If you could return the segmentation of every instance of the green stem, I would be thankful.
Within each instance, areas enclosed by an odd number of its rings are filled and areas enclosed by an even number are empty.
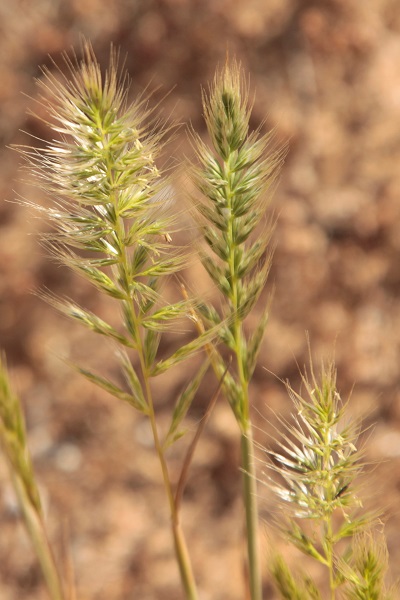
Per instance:
[[[187,600],[196,600],[198,599],[196,584],[194,578],[190,559],[184,535],[179,522],[177,519],[172,519],[172,530],[174,539],[175,551],[180,571],[181,579],[185,592]]]
[[[334,567],[334,561],[332,541],[333,532],[332,527],[331,517],[329,514],[326,518],[324,526],[325,550],[325,554],[327,562],[327,566],[329,573],[330,597],[331,600],[335,600],[336,596],[336,589]]]
[[[155,448],[161,467],[164,486],[169,504],[173,539],[175,552],[179,568],[182,583],[187,600],[198,600],[197,590],[186,542],[179,521],[179,510],[177,509],[162,445],[159,437],[151,388],[149,370],[146,363],[140,327],[140,323],[133,298],[129,290],[124,290],[128,307],[131,314],[133,326],[135,331],[133,336],[138,352],[144,385],[144,389]],[[131,271],[128,257],[123,240],[125,236],[125,226],[122,218],[118,213],[118,205],[116,197],[114,197],[114,204],[116,216],[115,232],[120,242],[121,253],[119,267],[122,281],[131,281]],[[110,170],[110,177],[112,180],[112,170]]]
[[[334,566],[333,530],[332,518],[332,514],[329,508],[334,498],[335,491],[332,485],[331,461],[330,423],[326,422],[324,427],[321,433],[323,441],[324,453],[322,460],[322,469],[326,476],[326,489],[325,491],[327,500],[328,508],[324,518],[323,533],[324,541],[323,545],[329,573],[330,597],[331,600],[335,600],[336,596],[336,588]]]
[[[241,429],[241,458],[243,473],[243,493],[245,508],[249,583],[251,600],[262,600],[262,581],[260,565],[258,531],[258,509],[255,466],[254,461],[254,447],[250,415],[248,382],[245,375],[244,356],[245,343],[242,322],[240,315],[239,283],[235,261],[235,251],[237,247],[234,241],[233,228],[234,217],[232,213],[232,201],[233,195],[230,184],[232,175],[229,168],[229,158],[224,167],[225,177],[228,182],[225,190],[230,216],[227,234],[229,249],[229,255],[228,259],[231,291],[230,298],[234,321],[233,326],[233,332],[235,343],[235,351],[238,374],[241,390],[241,404],[237,408],[235,415]]]
[[[14,486],[25,523],[28,532],[41,568],[49,593],[51,600],[65,600],[62,583],[55,562],[52,552],[50,548],[41,517],[32,505],[26,493],[24,485],[16,474],[12,472]]]
[[[160,441],[155,416],[154,406],[148,373],[144,360],[143,347],[138,347],[142,372],[145,383],[146,398],[149,409],[149,415],[155,447],[159,460],[161,466],[164,484],[169,504],[170,510],[172,533],[174,541],[174,547],[180,573],[182,583],[187,600],[198,600],[197,590],[189,554],[185,538],[180,523],[179,514],[172,489],[171,483],[162,445]]]
[[[250,583],[251,600],[262,600],[262,582],[259,555],[258,534],[258,509],[255,466],[254,461],[254,445],[250,420],[247,420],[247,427],[242,430],[241,435],[241,460],[243,471],[243,492],[246,516],[246,529],[249,579]],[[218,366],[212,345],[206,345],[205,349],[209,356],[216,375],[219,376]],[[204,328],[202,323],[194,311],[193,317],[200,335],[205,332]],[[248,407],[248,400],[247,385],[242,386],[243,394],[246,399],[245,405]],[[240,425],[239,415],[235,413],[236,417]],[[183,289],[185,299],[187,298],[186,291]],[[243,376],[243,367],[239,369]],[[241,378],[244,383],[244,377]]]
[[[248,430],[241,432],[241,451],[243,474],[243,488],[246,516],[247,542],[250,594],[252,600],[262,600],[262,583],[259,554],[258,525],[258,509],[255,468],[253,456],[253,442],[251,426],[249,425]]]

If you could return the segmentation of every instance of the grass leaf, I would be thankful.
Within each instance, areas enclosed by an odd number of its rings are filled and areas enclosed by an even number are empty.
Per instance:
[[[159,361],[151,370],[151,376],[156,376],[166,371],[172,367],[175,366],[195,353],[199,351],[207,344],[212,342],[218,334],[220,327],[217,326],[209,330],[190,342],[181,347],[167,359]]]
[[[107,379],[88,370],[79,366],[75,365],[76,370],[90,381],[94,383],[99,387],[108,392],[115,397],[126,402],[131,405],[139,411],[143,413],[146,411],[142,403],[136,399],[134,395],[129,393],[122,390],[115,384]]]
[[[149,315],[141,319],[141,324],[147,329],[152,329],[156,331],[163,331],[171,325],[178,317],[188,316],[191,303],[187,301],[181,301],[163,307]]]
[[[144,342],[143,344],[145,363],[148,370],[149,368],[151,376],[152,374],[153,366],[155,361],[158,349],[161,339],[161,334],[157,331],[151,329],[147,329],[145,333]]]
[[[135,370],[128,356],[125,351],[120,351],[119,354],[121,362],[124,375],[132,393],[135,398],[137,403],[141,408],[142,412],[147,412],[148,406],[146,401],[144,397],[142,386]]]
[[[268,321],[270,309],[270,303],[267,304],[260,318],[257,326],[250,338],[247,345],[247,354],[244,363],[246,366],[246,377],[247,381],[250,381],[253,375],[257,362],[258,357],[266,326]]]
[[[185,433],[180,431],[179,430],[180,425],[191,405],[205,374],[209,367],[210,362],[207,358],[200,367],[197,374],[190,382],[180,395],[175,405],[170,426],[163,445],[165,449]]]

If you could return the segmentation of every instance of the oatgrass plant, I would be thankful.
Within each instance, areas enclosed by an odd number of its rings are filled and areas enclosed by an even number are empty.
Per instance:
[[[311,363],[309,374],[302,375],[304,394],[299,394],[287,383],[287,389],[296,410],[292,423],[281,420],[281,426],[276,444],[277,450],[268,450],[264,481],[273,491],[281,502],[278,525],[288,540],[305,555],[320,563],[326,569],[330,600],[341,598],[381,600],[391,597],[384,587],[384,575],[387,568],[387,552],[384,539],[371,533],[378,520],[378,514],[364,512],[357,488],[356,479],[363,467],[363,450],[359,443],[360,424],[347,418],[346,409],[336,389],[336,372],[332,362],[326,367],[322,366],[320,377],[316,377]],[[324,597],[314,581],[304,574],[296,579],[281,556],[275,556],[271,571],[282,598],[295,600],[320,599]]]
[[[207,328],[219,326],[219,338],[234,357],[234,369],[229,371],[224,380],[224,390],[240,429],[244,503],[246,514],[249,584],[251,600],[262,600],[262,581],[259,556],[257,496],[249,386],[255,367],[268,316],[269,304],[265,305],[257,327],[250,333],[246,332],[244,323],[264,289],[270,268],[272,255],[270,241],[273,230],[273,222],[265,219],[272,187],[282,158],[282,152],[269,152],[271,134],[261,135],[259,130],[249,133],[250,106],[247,87],[241,67],[233,60],[216,76],[209,93],[203,93],[203,108],[208,131],[212,144],[211,149],[194,133],[193,138],[199,165],[193,169],[193,179],[202,196],[196,200],[195,206],[203,221],[201,232],[209,251],[201,251],[201,261],[222,296],[220,312],[206,302],[199,306],[201,317]],[[218,375],[223,371],[225,364],[220,354],[213,351],[211,360]]]
[[[69,299],[55,298],[47,294],[47,299],[65,314],[95,332],[113,341],[118,347],[119,363],[128,385],[125,390],[103,376],[79,366],[79,371],[94,383],[130,405],[149,419],[170,511],[174,545],[186,598],[196,600],[197,592],[186,543],[180,524],[177,498],[183,494],[180,488],[175,493],[167,465],[166,450],[181,434],[180,425],[196,392],[206,368],[202,366],[198,374],[177,400],[169,430],[163,440],[158,429],[151,380],[190,356],[213,338],[216,332],[205,332],[164,360],[158,359],[158,349],[163,332],[190,313],[187,300],[168,304],[159,292],[164,280],[181,269],[187,262],[187,256],[174,246],[169,232],[174,227],[172,218],[164,211],[169,199],[162,196],[166,184],[155,162],[162,148],[162,137],[165,132],[157,123],[157,133],[146,106],[147,98],[128,106],[126,80],[119,76],[117,55],[112,53],[110,67],[103,78],[90,46],[85,45],[83,60],[65,58],[67,76],[56,70],[57,77],[45,68],[39,84],[42,89],[41,101],[48,111],[51,129],[59,136],[43,149],[23,148],[23,153],[39,182],[53,199],[53,206],[46,211],[55,229],[46,239],[53,255],[62,263],[85,278],[100,292],[118,303],[122,317],[119,330]],[[135,370],[130,354],[135,352],[140,366]]]
[[[208,93],[203,93],[203,107],[212,149],[193,133],[198,163],[191,171],[199,193],[193,205],[201,220],[201,261],[221,295],[218,309],[206,301],[187,298],[170,304],[161,293],[165,281],[188,264],[187,252],[172,245],[177,216],[165,210],[170,207],[166,181],[157,163],[169,127],[161,127],[144,97],[129,105],[127,80],[120,72],[117,53],[112,52],[108,71],[103,75],[89,44],[84,45],[82,59],[65,57],[64,68],[43,69],[40,102],[48,112],[47,123],[54,139],[43,148],[27,147],[19,148],[40,185],[52,199],[50,208],[38,207],[54,226],[44,239],[53,257],[88,281],[118,308],[119,324],[111,323],[76,303],[74,299],[56,297],[46,291],[45,298],[60,311],[116,346],[120,370],[126,381],[125,387],[79,365],[80,374],[148,418],[170,512],[173,544],[186,600],[197,600],[198,594],[185,537],[180,522],[180,509],[191,459],[218,393],[222,387],[237,420],[241,445],[243,496],[246,516],[248,588],[245,598],[262,600],[262,574],[258,545],[259,525],[250,396],[250,386],[268,317],[269,303],[264,306],[256,328],[250,330],[248,320],[265,287],[272,259],[271,242],[274,221],[264,217],[283,153],[271,150],[271,134],[262,135],[260,130],[249,133],[250,106],[246,81],[238,64],[233,60],[218,72]],[[341,425],[344,409],[336,392],[334,367],[323,371],[320,385],[311,370],[311,379],[304,377],[307,400],[287,387],[298,412],[293,427],[285,423],[281,452],[270,451],[267,480],[286,507],[287,522],[286,533],[295,545],[327,569],[331,600],[343,589],[347,598],[386,598],[382,582],[386,556],[364,529],[374,518],[357,513],[360,506],[354,492],[354,479],[359,471],[356,428]],[[24,519],[44,573],[52,600],[71,600],[74,592],[62,582],[45,534],[43,513],[27,447],[22,412],[2,363],[0,367],[0,439],[9,464]],[[182,424],[210,363],[220,383],[184,457],[176,485],[169,472],[166,451],[182,434]],[[157,398],[153,398],[153,380],[201,350],[207,351],[203,363],[176,400],[167,431],[162,435],[157,418]],[[274,561],[272,571],[281,596],[289,600],[323,598],[311,578],[295,579],[280,556]],[[159,345],[165,330],[177,328],[184,322],[196,324],[198,332],[169,356],[160,358]],[[339,552],[344,538],[353,538],[353,545]],[[304,520],[313,524],[312,535],[301,526]]]
[[[47,538],[43,509],[27,444],[25,424],[22,408],[18,397],[12,389],[9,378],[4,356],[0,361],[0,443],[9,466],[12,482],[25,525],[31,540],[52,600],[63,600],[67,599],[58,567],[56,563]]]

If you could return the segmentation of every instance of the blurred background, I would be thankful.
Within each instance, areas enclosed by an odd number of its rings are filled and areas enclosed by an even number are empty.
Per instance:
[[[299,367],[308,362],[307,330],[315,362],[335,356],[338,369],[338,387],[344,400],[351,394],[350,412],[368,426],[367,457],[373,464],[367,479],[365,507],[383,507],[393,575],[399,576],[400,496],[400,265],[400,7],[395,0],[116,0],[2,0],[0,7],[0,346],[6,351],[13,379],[24,403],[33,458],[49,515],[50,533],[58,550],[65,539],[75,566],[79,600],[174,600],[181,597],[178,576],[172,553],[164,495],[146,424],[131,410],[79,378],[59,357],[93,365],[111,377],[116,371],[111,348],[65,320],[32,293],[41,288],[71,296],[92,310],[97,307],[97,295],[82,281],[50,261],[37,236],[47,225],[14,200],[20,196],[45,205],[49,202],[19,169],[20,159],[10,144],[33,144],[28,134],[47,140],[49,132],[29,111],[37,111],[35,78],[41,77],[40,65],[62,64],[61,54],[74,47],[79,55],[81,36],[91,41],[99,61],[106,66],[111,43],[120,49],[132,80],[132,95],[149,88],[162,113],[205,134],[201,105],[201,86],[207,86],[228,51],[242,62],[255,95],[252,125],[275,130],[278,144],[288,143],[288,153],[272,207],[279,217],[275,238],[276,251],[267,294],[275,287],[271,318],[263,345],[253,391],[259,442],[267,444],[278,414],[287,416],[292,408],[280,379],[299,385]],[[236,425],[228,407],[220,400],[195,457],[184,504],[183,522],[191,547],[202,600],[242,599],[242,514]],[[5,463],[0,460],[0,594],[1,600],[46,599],[37,565],[19,518]],[[182,384],[186,370],[176,371],[158,387],[160,423],[167,422],[174,397]],[[166,152],[179,162],[192,152],[183,126]],[[190,416],[189,426],[194,428],[216,383],[210,376]],[[268,490],[260,489],[263,518],[267,520],[276,507]],[[187,273],[188,285],[209,285],[197,264]],[[265,599],[274,598],[266,567],[270,540],[264,537]],[[172,473],[179,471],[180,447],[170,455]],[[184,200],[190,186],[182,177],[177,201]],[[311,571],[318,580],[324,575]]]

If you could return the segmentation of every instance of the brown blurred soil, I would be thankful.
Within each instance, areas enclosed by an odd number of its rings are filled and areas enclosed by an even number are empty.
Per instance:
[[[179,600],[182,596],[172,551],[166,503],[147,425],[139,415],[78,377],[60,357],[89,365],[112,377],[118,375],[112,348],[62,318],[33,292],[43,288],[71,297],[115,321],[114,305],[99,301],[94,290],[51,262],[38,238],[47,225],[14,199],[23,197],[46,206],[50,201],[18,169],[20,161],[11,144],[32,144],[27,134],[46,139],[49,131],[28,112],[37,110],[34,77],[41,77],[39,65],[60,63],[62,51],[79,47],[81,35],[91,40],[99,60],[106,65],[111,43],[120,48],[132,79],[132,95],[149,85],[164,114],[205,134],[201,113],[201,86],[211,81],[216,66],[224,61],[227,50],[241,61],[255,92],[252,127],[275,128],[277,143],[288,142],[289,150],[272,206],[278,217],[275,258],[264,303],[274,286],[272,312],[254,381],[253,395],[259,442],[268,444],[279,414],[288,417],[292,406],[280,381],[289,378],[295,389],[299,382],[299,366],[308,362],[307,331],[315,361],[335,355],[338,371],[338,386],[344,399],[351,393],[349,413],[364,420],[365,427],[375,424],[366,437],[367,459],[373,463],[365,482],[365,507],[384,509],[393,578],[399,577],[400,549],[400,258],[400,9],[397,0],[270,0],[85,0],[2,0],[0,7],[0,346],[6,351],[13,378],[24,403],[31,451],[46,506],[50,535],[58,553],[67,546],[75,571],[79,600]],[[202,600],[242,600],[243,519],[236,425],[229,408],[220,399],[195,456],[185,496],[182,520],[190,545]],[[0,459],[0,600],[42,600],[46,598],[37,564],[21,524],[5,462]],[[194,365],[188,365],[155,384],[159,396],[158,413],[161,427],[167,427],[173,400]],[[209,376],[189,416],[188,429],[193,432],[216,385]],[[264,535],[265,600],[274,599],[267,568],[270,543],[281,546],[295,565],[299,560],[295,552]],[[214,294],[198,263],[187,271],[188,286]],[[167,151],[178,161],[191,152],[183,126]],[[277,507],[269,491],[260,488],[262,516],[266,523]],[[177,474],[188,435],[169,455],[171,472]],[[177,201],[183,203],[190,186],[182,176]],[[309,570],[318,581],[324,576],[311,565]],[[174,342],[172,334],[162,348],[167,352]]]

